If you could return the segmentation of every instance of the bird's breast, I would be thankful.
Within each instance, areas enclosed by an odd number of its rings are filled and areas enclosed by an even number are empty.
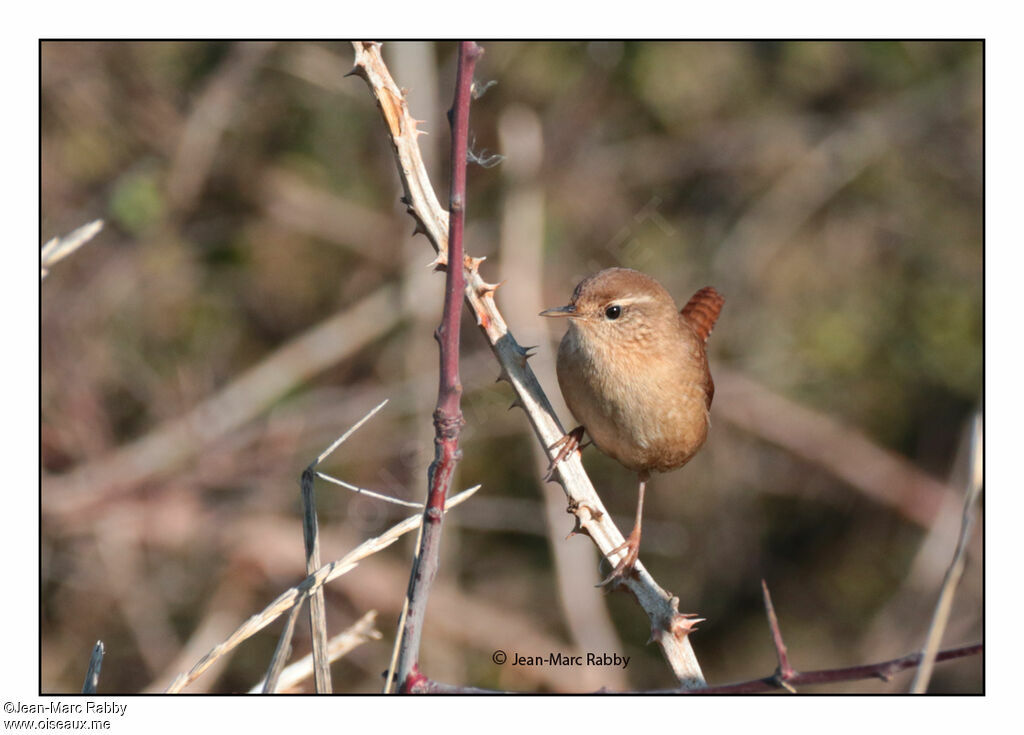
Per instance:
[[[567,404],[574,416],[584,427],[598,448],[630,469],[666,471],[683,466],[705,442],[708,426],[707,388],[709,380],[706,358],[701,345],[681,342],[659,352],[648,349],[624,349],[620,346],[593,344],[570,329],[560,345],[557,366],[559,384]]]

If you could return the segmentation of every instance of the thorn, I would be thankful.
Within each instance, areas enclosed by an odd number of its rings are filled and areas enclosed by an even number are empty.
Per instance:
[[[765,608],[771,634],[778,658],[778,675],[781,680],[786,680],[795,673],[788,660],[788,652],[783,640],[777,617],[766,582],[763,578],[761,582]]]
[[[472,163],[486,169],[492,168],[503,162],[507,156],[500,154],[488,154],[487,149],[482,149],[479,154],[471,150],[467,150],[467,163]]]
[[[412,204],[410,199],[407,196],[403,195],[400,198],[400,202],[407,206],[407,207],[411,207]]]
[[[527,360],[533,355],[529,351],[537,348],[533,346],[525,348],[513,341],[513,350],[514,354],[513,358],[521,368],[525,369],[527,365]]]
[[[447,265],[447,257],[439,252],[433,261],[427,264],[427,267],[437,271],[442,271],[446,269]]]
[[[695,614],[686,614],[676,613],[673,617],[670,627],[672,635],[678,640],[681,641],[691,633],[695,631],[697,624],[705,621],[706,619],[697,617]]]
[[[578,516],[576,516],[571,508],[566,511],[574,515],[574,527],[565,538],[565,541],[577,535],[584,535],[591,537],[589,530],[582,526],[581,522]]]
[[[509,375],[506,369],[502,366],[499,374],[495,381],[497,383],[503,381],[508,382],[511,386],[511,380]]]
[[[571,502],[567,511],[577,516],[582,510],[586,510],[592,520],[599,521],[603,517],[603,513],[592,508],[588,505],[576,502],[574,506]]]
[[[536,350],[540,347],[535,345],[524,348],[523,355],[524,360],[527,360],[536,355],[535,349]]]
[[[512,402],[508,409],[508,410],[512,410],[512,409],[517,407],[524,408],[524,406],[520,400],[518,395]]]
[[[482,281],[476,288],[478,296],[483,297],[495,293],[498,288],[506,282],[502,281],[497,283],[489,283],[485,281]]]
[[[780,687],[793,694],[798,694],[797,690],[782,677],[780,673],[776,672],[776,674],[772,677],[775,684]]]
[[[491,80],[482,84],[474,79],[471,84],[471,95],[474,100],[477,100],[483,97],[486,92],[493,86],[497,85],[497,80]]]
[[[476,257],[465,255],[464,258],[464,267],[475,275],[478,271],[479,267],[482,262],[486,260],[486,256]]]
[[[418,219],[416,219],[414,229],[412,233],[412,237],[418,234],[427,234],[422,222]]]

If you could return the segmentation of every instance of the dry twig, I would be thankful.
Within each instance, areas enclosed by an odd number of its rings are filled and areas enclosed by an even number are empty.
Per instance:
[[[87,671],[82,689],[82,694],[96,694],[101,667],[105,651],[102,641],[98,640],[95,645],[91,654]]]
[[[379,640],[383,637],[375,627],[377,610],[370,610],[356,622],[329,640],[327,649],[330,663],[338,660],[360,645],[370,640]],[[314,674],[313,654],[309,654],[289,665],[281,671],[275,691],[279,693],[295,691],[301,683]],[[248,693],[260,693],[264,688],[266,680],[260,680]]]
[[[99,219],[76,229],[63,237],[53,238],[45,244],[41,250],[41,280],[47,276],[51,267],[55,264],[75,251],[94,237],[102,230],[104,224],[103,220]]]
[[[276,693],[279,678],[284,667],[285,662],[291,653],[291,643],[295,625],[302,602],[301,596],[293,605],[290,610],[283,629],[279,637],[263,686],[262,694]],[[322,592],[322,587],[316,590]]]
[[[965,495],[960,532],[953,558],[946,573],[925,642],[921,652],[922,660],[911,686],[911,693],[925,693],[952,607],[954,593],[962,575],[966,559],[966,550],[974,524],[976,503],[983,485],[983,452],[982,419],[980,413],[975,415],[972,430],[967,490]]]
[[[406,519],[379,536],[367,540],[343,557],[320,568],[298,585],[287,590],[280,595],[262,611],[250,617],[226,640],[207,653],[189,672],[179,675],[167,689],[167,693],[177,693],[205,672],[215,661],[264,628],[323,585],[354,569],[360,561],[388,547],[404,534],[420,527],[423,515],[417,514]],[[445,506],[445,512],[468,499],[479,489],[479,485],[450,498]]]
[[[306,558],[306,574],[313,574],[320,566],[319,536],[316,509],[314,483],[316,467],[359,428],[377,413],[387,403],[385,399],[336,440],[305,469],[301,477],[301,491],[303,503],[303,533]],[[310,621],[313,650],[312,654],[315,665],[315,683],[317,693],[331,693],[332,689],[329,664],[325,603],[322,589],[318,589],[310,596]],[[267,682],[271,684],[272,678],[268,673]],[[290,623],[286,630],[291,628]]]

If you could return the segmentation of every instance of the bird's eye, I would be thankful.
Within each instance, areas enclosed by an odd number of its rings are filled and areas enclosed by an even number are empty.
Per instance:
[[[618,318],[621,314],[621,307],[617,305],[611,305],[606,308],[604,312],[607,319],[614,320]]]

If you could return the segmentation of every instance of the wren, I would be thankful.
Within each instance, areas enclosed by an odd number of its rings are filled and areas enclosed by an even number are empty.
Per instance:
[[[625,542],[610,553],[626,551],[602,586],[631,574],[638,558],[645,487],[652,472],[666,472],[684,466],[705,443],[714,388],[705,347],[725,299],[711,286],[699,290],[680,311],[669,293],[652,277],[628,268],[607,268],[579,282],[568,305],[541,311],[542,316],[568,318],[568,329],[558,348],[557,377],[566,404],[580,425],[551,447],[559,450],[550,467],[548,478],[560,461],[581,446],[584,430],[599,450],[640,475],[635,526]]]

